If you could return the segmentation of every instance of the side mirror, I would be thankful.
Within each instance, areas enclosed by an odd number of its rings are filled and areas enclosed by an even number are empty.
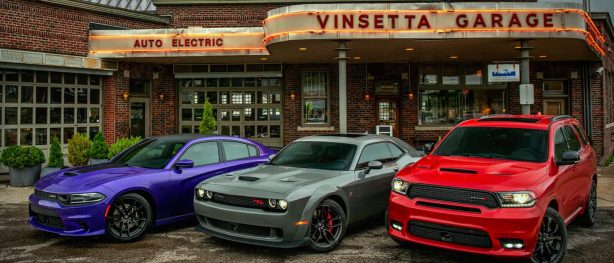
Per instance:
[[[175,168],[179,170],[187,168],[193,168],[194,166],[194,162],[191,160],[181,160],[176,163],[175,164]]]
[[[577,163],[580,159],[579,153],[576,151],[565,151],[562,153],[562,157],[560,161],[556,163],[558,164],[556,165],[569,165]]]
[[[434,143],[428,143],[423,146],[423,150],[425,154],[429,154],[433,149],[434,145]]]
[[[383,166],[382,162],[378,161],[370,161],[369,160],[367,169],[365,171],[365,175],[370,173],[371,170],[376,169],[382,169],[383,167]]]

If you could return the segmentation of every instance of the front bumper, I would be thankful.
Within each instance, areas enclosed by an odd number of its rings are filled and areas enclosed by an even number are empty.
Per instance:
[[[391,192],[388,213],[389,226],[394,222],[403,226],[401,231],[388,227],[388,234],[393,238],[398,240],[418,243],[441,248],[485,255],[496,256],[524,258],[530,257],[536,244],[537,235],[543,214],[538,206],[530,208],[510,208],[488,209],[483,207],[417,198],[411,199],[406,196]],[[480,213],[453,210],[431,206],[417,205],[417,201],[425,201],[430,203],[463,207],[478,208]],[[525,246],[521,249],[508,249],[502,248],[501,239],[522,240]],[[476,235],[483,235],[483,244],[488,243],[484,246],[460,244],[464,242],[469,243],[476,242]],[[423,236],[416,235],[420,230]],[[436,226],[435,230],[427,227]],[[459,236],[456,231],[463,231]],[[431,238],[424,238],[431,233]],[[410,222],[412,222],[412,230],[410,230]],[[428,228],[418,228],[424,225]]]
[[[88,236],[101,235],[105,234],[105,219],[104,215],[107,204],[106,200],[98,203],[78,206],[66,206],[54,201],[41,199],[33,194],[29,196],[29,223],[36,228],[43,231],[54,233],[65,236]]]
[[[307,233],[309,224],[295,225],[296,222],[309,219],[302,219],[302,210],[303,206],[299,207],[290,203],[288,212],[275,212],[265,211],[261,209],[234,206],[208,201],[194,200],[195,212],[199,222],[197,230],[216,237],[236,242],[264,246],[282,248],[289,248],[298,247],[307,244],[308,240]]]

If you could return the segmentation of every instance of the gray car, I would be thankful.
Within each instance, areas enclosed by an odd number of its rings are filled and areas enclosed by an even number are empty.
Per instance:
[[[331,251],[342,241],[348,225],[377,216],[382,216],[386,209],[393,176],[400,169],[417,161],[423,154],[397,138],[386,136],[359,134],[343,134],[339,135],[311,136],[299,139],[287,146],[268,163],[254,168],[226,174],[204,181],[196,187],[194,204],[199,223],[197,230],[222,239],[257,245],[287,248],[309,245],[311,249],[321,252]]]

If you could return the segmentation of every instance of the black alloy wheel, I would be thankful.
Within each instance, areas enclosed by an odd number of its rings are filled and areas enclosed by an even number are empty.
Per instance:
[[[596,220],[597,206],[597,184],[596,180],[592,180],[591,188],[590,188],[584,212],[581,216],[578,217],[577,222],[580,225],[584,227],[591,227],[595,224]]]
[[[117,241],[128,242],[137,240],[143,236],[150,225],[152,220],[152,210],[148,201],[140,195],[131,193],[120,196],[116,199],[111,206],[108,212],[106,220],[106,230],[107,234]]]
[[[531,259],[535,262],[543,263],[562,262],[566,253],[567,245],[567,231],[564,223],[557,211],[549,207],[545,214],[538,234],[536,246]]]
[[[339,204],[333,200],[327,199],[322,202],[313,212],[311,221],[309,234],[310,236],[310,248],[315,251],[320,252],[327,252],[331,251],[340,244],[345,234],[346,228],[346,217],[345,213]]]

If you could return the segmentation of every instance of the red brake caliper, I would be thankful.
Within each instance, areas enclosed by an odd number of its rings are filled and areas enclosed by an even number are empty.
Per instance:
[[[328,228],[327,228],[332,234],[333,227],[332,229],[333,222],[332,217],[330,213],[330,208],[328,208],[327,211],[327,217],[326,215],[327,220],[327,224]]]

